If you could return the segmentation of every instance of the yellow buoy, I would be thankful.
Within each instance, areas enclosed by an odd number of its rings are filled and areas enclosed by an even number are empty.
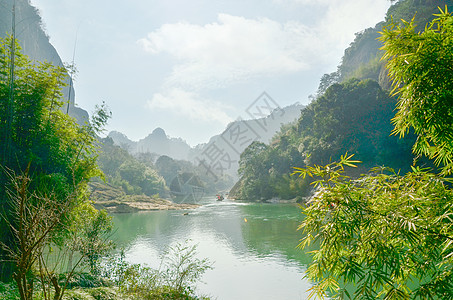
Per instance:
[[[244,222],[248,222],[249,221],[245,218],[244,217]]]

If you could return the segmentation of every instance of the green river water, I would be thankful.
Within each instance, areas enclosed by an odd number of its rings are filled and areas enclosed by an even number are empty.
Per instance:
[[[189,243],[198,245],[199,258],[207,258],[213,262],[213,269],[206,272],[197,286],[197,293],[208,295],[215,299],[306,299],[308,294],[306,290],[312,285],[303,276],[310,257],[297,248],[301,234],[297,228],[303,217],[298,206],[286,204],[259,204],[239,203],[226,200],[218,203],[213,197],[203,199],[199,208],[187,211],[156,211],[114,215],[115,232],[114,239],[119,248],[125,248],[126,260],[132,263],[141,263],[157,268],[160,262],[159,258],[170,245],[189,240]],[[188,215],[182,214],[188,211]]]

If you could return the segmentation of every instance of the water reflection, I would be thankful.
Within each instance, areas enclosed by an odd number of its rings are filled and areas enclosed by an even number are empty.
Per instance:
[[[169,246],[190,239],[191,243],[198,244],[199,257],[205,257],[214,262],[214,269],[207,272],[203,278],[203,283],[198,286],[199,291],[209,294],[218,299],[306,299],[306,291],[311,285],[302,279],[305,266],[309,260],[302,251],[296,249],[301,234],[296,229],[302,217],[299,207],[288,205],[266,204],[245,204],[226,201],[216,202],[210,199],[205,199],[205,204],[185,215],[180,211],[162,211],[115,215],[114,220],[117,229],[115,236],[117,244],[126,249],[126,259],[133,263],[145,263],[157,268],[159,264],[159,258]]]

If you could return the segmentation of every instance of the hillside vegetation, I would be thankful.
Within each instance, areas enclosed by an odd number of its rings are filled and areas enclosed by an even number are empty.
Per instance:
[[[385,67],[385,62],[381,60],[383,53],[381,49],[383,43],[378,40],[381,31],[393,21],[399,23],[403,20],[410,21],[413,17],[418,30],[423,31],[426,24],[433,20],[434,14],[438,13],[438,7],[444,8],[446,5],[450,11],[453,6],[453,1],[447,0],[429,0],[425,1],[415,0],[403,0],[397,2],[388,9],[385,20],[379,23],[373,28],[369,28],[357,33],[355,39],[346,50],[336,72],[331,74],[327,74],[321,79],[320,92],[324,92],[329,81],[342,82],[346,81],[352,78],[365,79],[371,79],[377,81],[383,89],[387,90],[391,88],[387,70]]]
[[[107,208],[108,210],[121,212],[132,211],[139,209],[160,209],[193,208],[193,206],[179,206],[172,202],[197,203],[203,195],[211,195],[228,189],[233,183],[231,178],[227,176],[220,178],[213,177],[201,166],[197,166],[188,161],[182,160],[177,160],[165,155],[158,156],[154,153],[140,153],[133,155],[126,150],[114,144],[112,138],[108,137],[99,140],[101,150],[98,159],[99,166],[104,174],[104,179],[98,178],[90,183],[91,193],[91,199],[97,203],[98,207]]]
[[[255,200],[265,200],[273,198],[288,199],[301,198],[310,194],[311,190],[308,179],[302,180],[290,176],[293,166],[301,167],[314,164],[321,165],[337,160],[345,153],[355,153],[355,159],[363,162],[358,169],[351,170],[353,176],[357,176],[373,167],[385,165],[403,173],[409,171],[414,159],[412,148],[416,139],[411,131],[403,140],[392,134],[393,126],[390,121],[394,116],[397,102],[396,97],[390,96],[391,83],[383,59],[382,43],[378,38],[382,29],[394,20],[399,25],[402,19],[410,20],[414,17],[418,30],[422,31],[427,23],[434,18],[433,14],[438,12],[438,6],[452,6],[453,1],[427,1],[405,0],[396,2],[387,12],[386,19],[375,26],[356,34],[356,38],[346,50],[336,72],[324,75],[321,79],[316,97],[307,107],[303,109],[299,118],[294,124],[282,127],[281,131],[275,135],[270,144],[253,144],[242,153],[239,163],[239,180],[230,192],[230,197],[238,199]],[[418,160],[419,165],[433,165],[425,160]]]
[[[419,32],[414,21],[391,24],[383,30],[381,39],[384,43],[385,58],[394,93],[399,96],[393,120],[394,133],[405,139],[411,130],[417,137],[412,149],[414,154],[431,160],[438,169],[428,168],[412,165],[410,171],[402,174],[388,167],[377,167],[358,177],[350,177],[345,171],[360,164],[352,155],[343,155],[335,161],[321,166],[313,165],[295,169],[294,174],[304,178],[311,178],[318,191],[303,208],[304,219],[299,227],[303,232],[303,237],[299,246],[311,252],[313,260],[307,269],[307,277],[313,280],[310,297],[324,298],[330,290],[333,299],[453,299],[452,240],[453,235],[452,210],[453,195],[451,175],[453,171],[453,110],[451,105],[453,85],[453,16],[444,6],[434,15],[435,19],[426,26],[424,32]]]
[[[407,171],[413,160],[411,149],[415,139],[410,136],[403,140],[391,135],[392,127],[390,121],[393,116],[396,100],[381,89],[377,82],[370,80],[362,80],[354,79],[343,83],[333,85],[327,89],[326,93],[311,103],[303,110],[299,119],[296,123],[285,127],[274,137],[273,142],[269,145],[258,143],[253,144],[242,153],[239,170],[241,179],[230,192],[230,197],[251,200],[269,199],[275,197],[283,199],[290,199],[299,196],[307,196],[310,192],[308,179],[304,180],[291,176],[294,166],[301,167],[307,165],[322,165],[338,159],[346,152],[356,154],[355,158],[365,163],[353,172],[357,175],[372,167],[384,164],[403,172]]]

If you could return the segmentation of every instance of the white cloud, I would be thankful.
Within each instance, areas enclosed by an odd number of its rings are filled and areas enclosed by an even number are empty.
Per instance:
[[[166,78],[160,92],[154,94],[147,104],[148,108],[174,113],[194,120],[225,125],[233,120],[227,114],[233,110],[205,96],[207,90],[227,88],[236,83],[247,83],[249,79],[271,78],[298,72],[303,72],[326,67],[331,68],[339,63],[344,50],[353,39],[355,33],[380,21],[388,5],[385,0],[376,1],[372,0],[355,1],[351,0],[332,1],[322,0],[318,2],[311,0],[274,0],[291,3],[299,9],[312,9],[319,15],[317,23],[309,26],[299,21],[290,20],[282,23],[266,18],[248,18],[226,14],[218,14],[216,22],[200,25],[183,22],[164,24],[138,41],[145,51],[155,56],[165,54],[175,59],[171,74]],[[382,14],[375,12],[381,10]]]
[[[285,5],[289,3],[292,4],[313,5],[320,6],[324,6],[330,3],[338,2],[338,0],[274,0],[273,2]]]
[[[319,47],[325,47],[323,40],[318,38],[317,32],[296,21],[289,21],[284,24],[265,18],[251,19],[225,14],[218,14],[218,21],[202,26],[181,22],[173,24],[165,24],[158,29],[148,34],[146,38],[139,40],[144,49],[152,54],[167,53],[175,57],[178,61],[168,82],[171,85],[182,85],[186,88],[192,89],[225,87],[232,83],[246,80],[251,77],[272,76],[294,72],[308,69],[324,58],[319,51]]]
[[[349,42],[352,42],[355,33],[370,27],[374,27],[378,22],[383,21],[386,12],[391,3],[386,0],[363,0],[359,1],[353,0],[343,0],[341,1],[332,1],[327,4],[326,13],[323,19],[328,20],[324,25],[324,31],[326,31],[329,36],[338,35],[338,41],[342,46],[342,48],[346,48]]]
[[[347,47],[354,37],[354,33],[361,31],[369,27],[374,27],[378,22],[383,21],[383,17],[391,4],[388,0],[296,0],[274,0],[274,2],[292,9],[307,9],[316,13],[318,21],[317,27],[319,32],[323,34],[324,38],[330,40],[331,42],[336,41],[337,45],[343,49]]]
[[[154,55],[164,53],[169,54],[177,60],[171,75],[166,80],[166,87],[181,87],[187,90],[198,91],[205,89],[213,89],[226,87],[238,82],[244,82],[251,78],[276,76],[318,68],[322,65],[327,66],[338,64],[343,50],[353,39],[355,33],[378,22],[389,5],[386,1],[365,0],[361,1],[351,0],[334,1],[320,0],[274,0],[279,1],[296,3],[299,9],[316,6],[321,7],[312,11],[320,14],[316,25],[308,26],[299,21],[289,21],[282,23],[266,18],[247,19],[243,17],[226,14],[219,14],[216,22],[200,25],[181,22],[163,25],[138,41],[144,50]],[[375,14],[379,9],[383,14]]]
[[[225,126],[233,120],[227,115],[226,110],[230,109],[230,107],[213,101],[208,101],[200,98],[200,96],[194,93],[175,88],[166,91],[162,93],[157,93],[153,95],[152,99],[147,102],[147,108],[152,109],[159,109],[171,112],[181,116],[187,117],[192,120],[219,123]]]

